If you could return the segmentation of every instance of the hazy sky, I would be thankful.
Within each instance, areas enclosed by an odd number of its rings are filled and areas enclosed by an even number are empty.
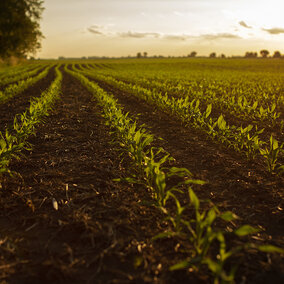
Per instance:
[[[227,55],[242,55],[247,51],[259,51],[265,48],[272,53],[277,50],[284,54],[284,0],[272,0],[268,1],[260,0],[44,0],[45,9],[41,25],[42,30],[46,38],[42,41],[42,50],[36,55],[42,58],[46,58],[62,56],[70,57],[91,56],[127,56],[146,51],[150,55],[186,55],[192,51],[197,51],[199,55],[207,55],[213,51],[218,54],[223,53]]]

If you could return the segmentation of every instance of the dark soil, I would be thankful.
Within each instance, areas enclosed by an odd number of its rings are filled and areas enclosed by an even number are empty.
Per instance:
[[[34,146],[32,151],[19,161],[13,161],[12,168],[22,176],[8,177],[2,183],[0,194],[0,282],[7,283],[206,283],[212,282],[210,275],[204,267],[198,275],[193,271],[168,272],[168,268],[186,257],[174,240],[168,239],[154,242],[150,239],[168,226],[157,209],[142,204],[150,201],[150,195],[142,186],[113,182],[114,178],[129,176],[130,165],[127,159],[122,162],[118,146],[111,143],[114,137],[107,134],[109,130],[101,117],[100,109],[92,99],[92,95],[73,78],[64,72],[62,87],[62,99],[57,104],[43,126],[38,128],[37,135],[30,140]],[[201,198],[210,198],[223,210],[232,210],[242,218],[237,223],[256,225],[260,225],[267,230],[255,236],[255,241],[262,244],[268,242],[279,246],[283,245],[283,232],[284,220],[281,214],[283,207],[282,200],[283,178],[268,176],[258,163],[253,164],[245,163],[242,157],[211,141],[198,131],[181,126],[179,122],[130,95],[114,89],[103,83],[99,83],[103,88],[113,93],[132,117],[138,116],[139,123],[145,123],[152,133],[166,140],[156,140],[156,146],[162,146],[176,158],[178,166],[185,166],[193,172],[195,177],[210,181],[200,189],[195,188]],[[278,256],[253,253],[249,255],[239,255],[233,260],[242,264],[237,275],[237,283],[283,283],[283,260]]]
[[[0,130],[1,132],[8,127],[8,129],[12,127],[15,115],[23,113],[29,106],[31,98],[40,96],[42,92],[46,90],[50,86],[51,82],[55,79],[55,74],[54,67],[49,70],[48,75],[31,86],[13,98],[12,98],[7,102],[0,105]]]

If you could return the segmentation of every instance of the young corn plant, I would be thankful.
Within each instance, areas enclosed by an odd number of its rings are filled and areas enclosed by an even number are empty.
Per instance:
[[[268,167],[268,171],[271,173],[275,172],[280,172],[280,173],[284,171],[284,165],[279,165],[277,162],[278,157],[281,152],[283,152],[283,149],[284,143],[283,143],[279,145],[278,141],[271,135],[270,139],[269,148],[267,147],[263,148],[265,149],[260,148],[259,150],[261,155],[265,158]]]
[[[215,222],[218,218],[228,222],[234,221],[237,217],[236,215],[229,211],[221,213],[216,206],[212,205],[210,209],[201,211],[200,206],[200,201],[192,189],[190,187],[188,191],[190,200],[189,207],[194,209],[195,217],[189,220],[184,219],[180,214],[186,209],[177,203],[178,212],[176,224],[179,233],[184,231],[194,249],[189,251],[189,257],[183,261],[172,266],[169,270],[175,270],[193,267],[197,268],[203,264],[207,265],[213,276],[214,280],[214,284],[223,283],[233,283],[234,278],[237,267],[233,266],[228,273],[225,268],[225,264],[229,258],[245,247],[240,246],[234,247],[231,250],[227,250],[226,245],[225,236],[226,232],[221,230],[216,229]],[[234,231],[234,235],[243,236],[257,232],[258,230],[248,225],[244,225]],[[214,260],[209,255],[209,250],[216,242],[219,243],[219,247],[218,254]],[[181,230],[181,223],[183,227]]]
[[[256,126],[255,132],[251,134],[251,130],[253,129],[253,125],[248,125],[247,127],[243,128],[242,126],[237,129],[237,136],[236,134],[235,139],[237,142],[238,148],[235,150],[244,151],[248,159],[254,159],[256,156],[260,148],[263,144],[264,142],[260,140],[259,135],[265,130],[263,129],[262,129],[258,131]]]
[[[6,129],[5,134],[4,134],[0,132],[0,178],[2,173],[12,173],[9,169],[9,164],[11,159],[14,158],[19,158],[18,154],[22,149],[26,147],[25,143],[21,142],[22,143],[18,143],[18,140],[16,136],[12,135]]]

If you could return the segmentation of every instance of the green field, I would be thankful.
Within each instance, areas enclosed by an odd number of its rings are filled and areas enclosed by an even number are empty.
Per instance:
[[[280,283],[283,272],[284,92],[284,59],[273,59],[146,58],[142,59],[67,60],[32,60],[15,67],[0,67],[0,203],[3,209],[0,214],[0,281],[8,279],[11,283],[44,279],[33,274],[49,270],[52,281],[96,282],[101,283],[115,280],[119,283],[229,283]]]

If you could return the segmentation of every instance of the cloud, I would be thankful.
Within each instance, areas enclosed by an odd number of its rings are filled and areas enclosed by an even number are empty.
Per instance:
[[[156,38],[160,37],[160,34],[159,33],[149,32],[135,32],[129,31],[127,32],[117,33],[118,36],[126,38],[148,38],[146,37]]]
[[[89,31],[89,32],[97,35],[101,35],[105,34],[101,31],[102,27],[97,25],[94,25],[86,29]]]
[[[226,39],[240,39],[241,37],[237,35],[228,33],[220,33],[216,34],[206,34],[199,36],[202,38],[208,40]]]
[[[268,29],[262,28],[262,30],[267,32],[271,34],[279,34],[284,33],[284,28],[274,28]]]
[[[183,41],[189,38],[187,37],[189,36],[183,35],[175,35],[167,34],[169,35],[164,35],[163,38],[169,40],[179,40]]]
[[[252,26],[248,26],[244,21],[240,21],[239,24],[240,25],[243,27],[250,29],[252,28]]]
[[[124,38],[144,39],[146,38],[159,39],[175,41],[185,41],[191,39],[215,40],[224,39],[238,39],[241,38],[237,35],[229,33],[207,34],[196,35],[182,34],[166,34],[154,32],[133,32],[135,31],[122,32],[108,31],[105,26],[94,25],[86,29],[90,32],[94,34],[95,35],[101,35]]]

